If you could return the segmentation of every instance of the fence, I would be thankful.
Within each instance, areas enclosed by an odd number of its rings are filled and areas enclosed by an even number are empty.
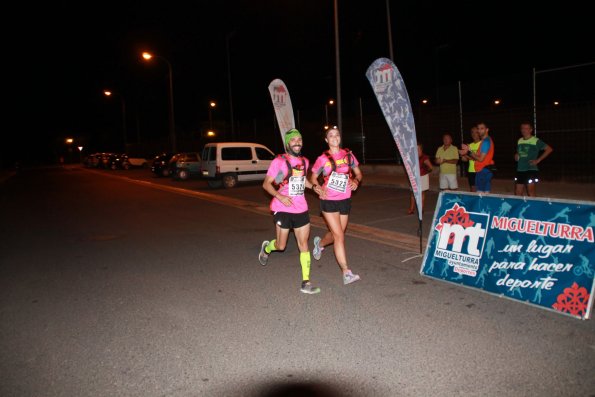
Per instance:
[[[544,105],[537,106],[538,123],[537,136],[554,149],[552,155],[540,165],[542,179],[572,182],[595,182],[594,163],[592,157],[595,152],[595,102],[581,102]],[[399,156],[392,136],[375,100],[369,98],[362,102],[362,113],[359,109],[359,100],[345,105],[343,125],[343,145],[351,149],[362,163],[400,163]],[[521,122],[532,121],[533,106],[510,107],[500,106],[484,110],[463,112],[463,142],[470,142],[469,133],[471,126],[479,121],[486,121],[496,148],[495,159],[498,171],[497,177],[508,178],[514,175],[516,165],[514,158],[517,140],[520,136],[519,127]],[[441,134],[448,132],[453,135],[455,145],[461,146],[461,120],[458,106],[435,106],[419,105],[413,107],[418,141],[424,144],[424,151],[431,157],[441,144]],[[237,121],[236,128],[236,141],[252,141],[261,143],[278,153],[284,151],[272,110],[270,116]],[[303,133],[305,141],[304,154],[313,159],[326,148],[324,140],[324,109],[296,111],[296,124]],[[230,134],[209,138],[197,132],[178,132],[178,150],[183,151],[200,151],[205,143],[216,140],[223,141],[232,139]],[[157,153],[170,146],[165,133],[163,139],[129,146],[129,153]],[[226,130],[223,124],[218,131]]]

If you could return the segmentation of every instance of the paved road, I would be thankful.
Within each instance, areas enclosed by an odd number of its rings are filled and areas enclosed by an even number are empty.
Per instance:
[[[256,258],[260,241],[271,237],[273,227],[270,217],[249,208],[197,198],[77,169],[27,170],[0,184],[0,395],[7,396],[423,396],[428,395],[587,396],[595,394],[595,326],[593,320],[582,321],[419,276],[420,260],[400,248],[353,237],[346,239],[352,265],[363,281],[343,287],[338,269],[328,251],[313,267],[313,279],[322,289],[322,293],[311,297],[298,293],[300,275],[296,246],[292,239],[285,253],[273,255],[268,266],[260,267]],[[222,194],[248,198],[258,186],[244,186],[232,191],[216,191]],[[363,198],[353,217],[365,207]],[[389,199],[378,191],[376,200]]]

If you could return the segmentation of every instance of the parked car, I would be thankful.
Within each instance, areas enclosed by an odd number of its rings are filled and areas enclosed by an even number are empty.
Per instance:
[[[152,160],[151,171],[157,175],[157,176],[161,176],[166,177],[170,175],[169,162],[173,155],[169,153],[161,153]]]
[[[238,182],[247,181],[264,180],[267,170],[275,156],[273,152],[265,146],[257,143],[241,142],[221,142],[217,143],[209,143],[203,148],[202,157],[202,176],[207,178],[208,185],[212,188],[218,188],[222,186],[226,188],[231,188],[236,186]]]
[[[140,157],[136,157],[128,156],[128,161],[131,167],[147,167],[148,164],[148,160],[146,158]]]
[[[199,154],[195,152],[185,152],[183,153],[179,153],[173,156],[169,161],[170,175],[176,179],[185,180],[193,176],[201,176],[201,159]]]
[[[84,163],[86,167],[93,168],[97,168],[99,165],[101,154],[99,153],[95,153],[93,154],[89,154],[89,155],[85,157]]]
[[[109,169],[111,166],[111,159],[112,153],[101,153],[99,154],[98,155],[98,162],[97,166],[98,168]]]
[[[128,170],[130,167],[130,163],[128,160],[128,156],[125,154],[120,154],[111,154],[109,157],[109,168],[113,170],[119,169],[123,169]]]

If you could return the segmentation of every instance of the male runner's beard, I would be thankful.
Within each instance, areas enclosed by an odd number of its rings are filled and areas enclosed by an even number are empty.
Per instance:
[[[296,157],[299,157],[301,154],[301,150],[302,146],[299,145],[289,146],[290,152],[290,154]],[[296,148],[297,150],[297,151],[295,150]]]

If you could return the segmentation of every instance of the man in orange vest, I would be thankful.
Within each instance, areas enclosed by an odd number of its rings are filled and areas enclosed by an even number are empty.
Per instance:
[[[493,174],[490,168],[494,163],[493,159],[494,153],[494,144],[492,140],[488,135],[489,129],[485,122],[481,122],[477,124],[477,129],[481,139],[480,146],[476,152],[470,151],[469,145],[463,144],[459,153],[466,156],[475,162],[475,168],[476,172],[475,176],[476,192],[490,193],[491,189],[491,181]]]

